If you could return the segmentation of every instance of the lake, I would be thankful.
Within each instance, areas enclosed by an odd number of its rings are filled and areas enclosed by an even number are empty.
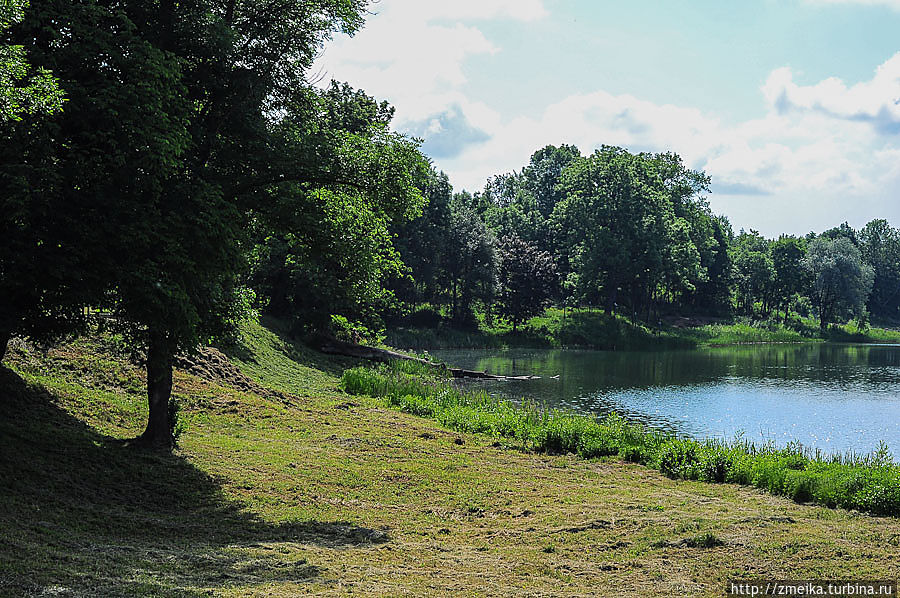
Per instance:
[[[829,453],[870,453],[883,439],[895,457],[900,457],[900,345],[815,344],[750,345],[692,350],[646,352],[630,351],[537,350],[433,350],[431,356],[454,366],[506,375],[534,374],[542,377],[538,380],[471,382],[497,394],[538,399],[546,405],[601,415],[613,411],[655,428],[701,437],[733,438],[738,434],[757,443],[774,442],[780,447],[793,440]]]

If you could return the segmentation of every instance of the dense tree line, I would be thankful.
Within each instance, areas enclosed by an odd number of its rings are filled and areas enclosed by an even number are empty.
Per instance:
[[[433,316],[406,320],[414,324],[435,324],[439,312],[458,325],[474,325],[476,312],[489,322],[496,316],[507,320],[514,328],[549,305],[598,307],[655,325],[666,314],[740,315],[756,319],[780,318],[786,325],[800,316],[817,317],[822,327],[856,318],[863,326],[871,316],[890,321],[900,318],[900,233],[883,220],[874,220],[858,231],[845,223],[822,233],[766,239],[754,230],[734,232],[727,218],[713,214],[707,201],[709,178],[703,173],[689,169],[676,154],[631,153],[621,148],[604,146],[587,156],[571,145],[540,148],[522,170],[492,177],[478,194],[454,193],[445,176],[433,174],[424,213],[399,229],[399,255],[411,274],[411,281],[397,293],[407,311],[428,304]]]
[[[334,32],[354,33],[363,23],[365,0],[186,1],[84,0],[11,1],[2,6],[0,26],[0,358],[12,334],[45,340],[83,331],[97,310],[128,339],[147,366],[149,417],[142,443],[170,445],[172,370],[176,355],[233,336],[238,320],[257,309],[289,321],[297,333],[364,333],[394,324],[473,326],[505,319],[515,329],[549,305],[597,307],[654,324],[665,313],[741,314],[760,318],[816,315],[823,326],[851,318],[896,318],[900,309],[900,233],[881,219],[857,231],[845,224],[820,234],[767,240],[754,231],[734,233],[726,218],[713,214],[708,205],[709,177],[687,167],[675,153],[635,153],[606,145],[587,155],[570,144],[540,148],[520,171],[497,175],[476,193],[454,192],[451,182],[419,152],[418,142],[391,130],[392,107],[344,84],[318,89],[306,79],[313,57]]]

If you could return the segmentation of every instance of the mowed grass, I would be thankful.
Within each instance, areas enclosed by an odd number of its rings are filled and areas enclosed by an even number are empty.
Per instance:
[[[377,367],[359,367],[344,371],[341,387],[353,394],[365,394],[386,399],[390,405],[416,415],[431,417],[450,429],[487,435],[526,449],[547,453],[573,453],[585,458],[612,456],[653,467],[670,477],[718,483],[729,482],[750,485],[803,502],[816,502],[825,506],[855,509],[881,515],[900,516],[900,469],[885,446],[871,455],[826,455],[807,451],[798,445],[759,447],[745,441],[697,440],[646,430],[613,414],[602,420],[572,412],[544,409],[540,405],[525,403],[517,404],[483,391],[462,390],[454,386],[451,379],[413,362],[402,362]]]
[[[176,373],[176,394],[187,424],[174,455],[156,454],[131,448],[121,441],[141,433],[144,415],[143,373],[112,338],[89,338],[43,351],[17,346],[0,372],[0,596],[292,596],[301,595],[618,596],[672,595],[721,596],[728,578],[897,578],[900,520],[800,504],[747,487],[670,479],[645,467],[613,457],[586,459],[570,454],[540,454],[500,444],[492,436],[452,431],[433,422],[389,407],[382,399],[348,395],[339,390],[339,373],[350,363],[321,358],[258,325],[245,330],[245,344],[232,352],[243,373],[280,393],[247,392],[218,377]]]

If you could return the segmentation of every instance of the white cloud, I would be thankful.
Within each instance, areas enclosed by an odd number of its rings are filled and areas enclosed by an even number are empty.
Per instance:
[[[731,125],[695,108],[653,103],[627,94],[614,95],[602,90],[563,97],[533,117],[514,114],[463,93],[467,67],[489,68],[490,56],[502,51],[477,25],[485,19],[530,20],[542,18],[547,11],[539,0],[494,0],[442,2],[415,0],[383,0],[356,39],[341,39],[327,49],[320,61],[328,76],[347,81],[397,106],[396,127],[426,137],[426,148],[431,147],[438,167],[448,172],[455,187],[478,191],[489,176],[523,167],[532,152],[547,144],[573,143],[587,153],[602,144],[620,145],[634,151],[676,151],[693,167],[705,170],[713,179],[712,208],[727,213],[736,225],[756,228],[767,234],[820,230],[847,220],[857,226],[874,217],[887,217],[900,225],[900,204],[891,197],[900,190],[900,52],[880,66],[870,80],[851,85],[832,77],[808,86],[798,83],[789,67],[773,71],[762,86],[760,100],[767,112],[760,118]]]
[[[494,54],[500,50],[489,41],[478,27],[468,23],[500,18],[531,22],[547,15],[542,0],[455,0],[451,2],[415,0],[383,0],[369,6],[372,13],[362,31],[352,38],[339,37],[325,49],[314,68],[322,73],[325,82],[332,78],[350,82],[376,96],[389,99],[398,109],[398,120],[420,120],[466,101],[457,91],[466,81],[463,65],[469,57]]]
[[[772,72],[762,89],[770,109],[785,113],[794,112],[818,112],[839,119],[868,122],[884,133],[900,133],[900,56],[899,52],[880,66],[871,80],[848,87],[839,78],[831,77],[811,86],[802,86],[794,83],[792,71],[787,67],[778,69]]]

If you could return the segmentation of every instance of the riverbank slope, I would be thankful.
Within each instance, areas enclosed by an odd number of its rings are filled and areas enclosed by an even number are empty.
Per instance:
[[[688,349],[697,347],[759,343],[840,342],[865,343],[900,343],[900,330],[876,327],[859,330],[854,324],[832,325],[824,335],[812,320],[794,321],[790,327],[775,321],[730,321],[713,318],[686,318],[668,317],[653,326],[599,310],[562,310],[550,307],[543,315],[532,318],[514,333],[509,326],[496,323],[490,327],[483,322],[475,329],[457,329],[444,321],[427,327],[395,326],[387,330],[385,343],[392,347],[415,351],[450,348],[495,349],[514,347],[543,348],[574,347],[604,350]]]
[[[119,439],[134,437],[142,430],[145,405],[142,371],[113,337],[91,337],[43,351],[17,343],[0,372],[0,479],[0,595],[256,596],[337,595],[721,595],[728,578],[896,579],[900,520],[803,505],[736,485],[671,480],[652,470],[612,458],[588,460],[569,455],[542,455],[498,447],[492,438],[449,431],[430,421],[392,409],[378,399],[343,394],[338,388],[340,373],[354,362],[322,357],[259,325],[244,329],[243,342],[230,359],[211,350],[175,374],[183,431],[174,455],[148,453],[125,446]]]

